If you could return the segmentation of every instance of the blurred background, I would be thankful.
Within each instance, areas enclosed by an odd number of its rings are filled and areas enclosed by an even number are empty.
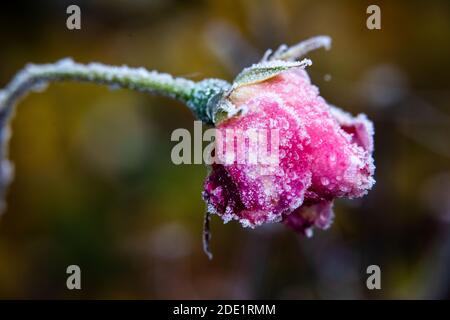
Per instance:
[[[172,100],[124,90],[113,91],[97,85],[69,83],[51,85],[44,93],[31,94],[20,104],[13,123],[11,154],[16,174],[8,195],[8,209],[0,221],[0,298],[56,298],[235,299],[239,298],[314,299],[381,299],[450,298],[450,5],[448,1],[311,1],[289,0],[208,1],[118,0],[76,1],[7,1],[0,5],[0,88],[27,62],[45,63],[69,56],[80,62],[100,61],[104,63],[146,67],[197,80],[212,76],[230,80],[244,67],[258,60],[267,48],[274,48],[283,43],[292,44],[315,35],[328,34],[333,38],[332,51],[320,50],[309,55],[314,64],[309,70],[314,83],[318,85],[324,98],[352,113],[365,112],[375,123],[376,186],[365,198],[350,201],[340,200],[335,202],[336,221],[328,231],[316,231],[312,239],[302,238],[282,225],[270,225],[253,230],[241,228],[237,223],[223,224],[217,216],[212,217],[212,249],[215,260],[209,261],[202,251],[201,237],[204,208],[201,192],[206,170],[203,165],[173,165],[170,158],[172,131],[177,128],[193,129],[193,117],[186,107]],[[80,265],[82,272],[82,291],[66,289],[66,267],[72,264]],[[66,7],[75,3],[81,7],[81,30],[70,31],[66,27]],[[381,8],[382,30],[366,29],[366,7],[377,3]],[[366,289],[366,267],[372,264],[380,265],[382,290]]]

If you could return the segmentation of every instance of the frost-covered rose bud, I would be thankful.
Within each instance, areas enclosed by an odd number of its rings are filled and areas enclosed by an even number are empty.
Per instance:
[[[312,232],[312,227],[326,228],[333,222],[332,203],[336,197],[354,198],[363,196],[374,185],[373,142],[373,125],[364,114],[354,117],[327,103],[319,94],[318,88],[311,84],[310,78],[302,66],[297,67],[293,65],[275,75],[242,84],[234,84],[224,96],[222,103],[236,111],[236,115],[217,121],[216,126],[220,139],[216,140],[216,151],[218,143],[230,143],[236,147],[233,135],[227,135],[227,132],[248,132],[253,129],[277,130],[279,140],[278,163],[226,162],[227,153],[234,150],[223,148],[224,154],[216,155],[218,162],[212,165],[210,173],[205,182],[203,196],[208,205],[209,212],[217,214],[226,222],[234,219],[240,221],[243,226],[255,227],[265,223],[282,222],[296,230],[309,236]]]

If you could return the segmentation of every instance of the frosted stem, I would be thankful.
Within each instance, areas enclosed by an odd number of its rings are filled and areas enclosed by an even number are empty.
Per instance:
[[[4,198],[6,190],[12,178],[12,166],[7,158],[8,152],[8,143],[10,134],[9,123],[17,101],[31,91],[37,91],[43,89],[49,82],[66,81],[76,81],[102,84],[145,92],[149,92],[163,95],[178,99],[188,104],[195,111],[194,106],[188,103],[192,97],[195,86],[195,82],[181,78],[175,78],[168,74],[160,73],[142,68],[136,68],[109,66],[98,63],[92,63],[85,65],[76,63],[69,59],[65,59],[52,64],[34,65],[30,64],[20,71],[4,89],[0,91],[0,214],[5,207]]]

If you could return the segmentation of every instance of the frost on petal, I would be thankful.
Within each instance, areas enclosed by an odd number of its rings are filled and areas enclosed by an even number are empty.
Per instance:
[[[369,120],[365,114],[360,114],[356,117],[353,117],[348,113],[334,106],[330,106],[330,110],[332,114],[338,122],[343,130],[348,133],[352,136],[352,142],[360,146],[365,150],[372,153],[374,147],[373,138],[374,132],[373,123]]]
[[[283,223],[297,232],[305,235],[309,237],[312,236],[313,229],[311,228],[316,227],[322,229],[326,229],[330,227],[334,217],[332,206],[333,205],[332,201],[322,201],[316,204],[306,205],[306,204],[302,206],[289,215],[284,218]]]
[[[223,165],[213,164],[211,172],[206,181],[204,186],[203,197],[209,206],[208,209],[209,212],[218,214],[223,216],[227,213],[240,213],[244,208],[236,184],[231,180],[230,176]]]
[[[341,197],[353,198],[363,196],[374,185],[373,142],[373,125],[364,114],[354,117],[327,103],[319,94],[318,88],[312,84],[306,71],[300,68],[293,68],[264,81],[236,88],[226,97],[238,108],[246,109],[245,113],[223,121],[216,127],[223,137],[219,142],[231,142],[231,146],[239,145],[239,139],[235,137],[230,138],[224,133],[228,130],[239,133],[237,137],[243,136],[248,130],[262,129],[279,131],[279,161],[276,165],[230,162],[213,165],[212,170],[205,184],[204,198],[207,202],[211,212],[218,214],[226,222],[232,219],[239,220],[244,227],[255,227],[264,223],[282,222],[296,230],[309,235],[314,227],[325,228],[330,225],[333,215],[331,208],[333,199]],[[218,158],[228,159],[228,150]],[[259,147],[256,152],[259,158]]]

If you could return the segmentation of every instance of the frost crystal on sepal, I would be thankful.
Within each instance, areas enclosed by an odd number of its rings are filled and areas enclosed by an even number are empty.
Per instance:
[[[240,107],[236,107],[227,97],[227,92],[223,92],[216,95],[208,101],[207,108],[207,112],[208,116],[211,120],[214,125],[218,125],[223,121],[231,118],[235,116],[243,115],[246,109],[245,106]]]
[[[294,61],[304,56],[308,53],[314,50],[321,48],[330,49],[331,45],[331,38],[327,36],[317,36],[312,38],[305,40],[295,45],[289,47],[286,45],[281,45],[273,54],[271,50],[268,50],[262,58],[262,61],[280,60],[289,61]]]
[[[311,60],[305,59],[301,61],[296,61],[290,62],[279,60],[266,61],[256,64],[244,69],[233,81],[232,90],[238,88],[242,86],[253,84],[264,81],[276,76],[282,72],[292,68],[304,68],[312,64]]]
[[[195,84],[192,94],[190,98],[187,102],[187,104],[190,108],[195,113],[196,117],[204,122],[209,124],[213,124],[214,113],[214,109],[216,104],[222,96],[231,86],[228,82],[220,79],[206,79]]]

